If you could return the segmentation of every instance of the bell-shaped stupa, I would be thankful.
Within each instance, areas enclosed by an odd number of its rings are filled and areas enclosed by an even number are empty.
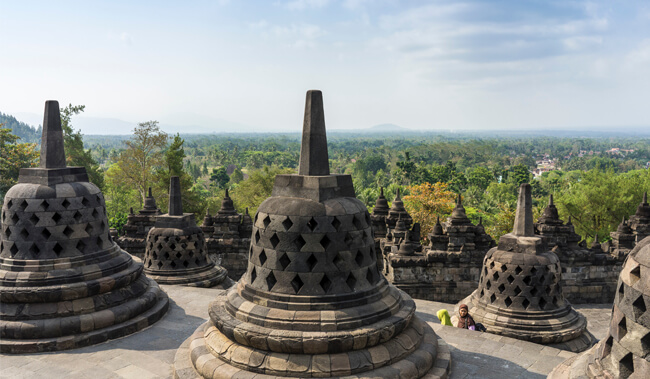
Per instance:
[[[277,377],[424,377],[446,377],[449,371],[449,350],[428,325],[415,315],[415,303],[410,297],[387,282],[377,269],[369,214],[364,204],[355,197],[350,175],[330,175],[321,91],[308,91],[307,96],[299,171],[299,175],[277,175],[271,197],[261,204],[254,219],[252,243],[247,271],[235,287],[220,296],[210,305],[209,318],[178,350],[174,366],[176,378],[201,377],[209,378],[244,377],[266,378]]]
[[[556,367],[549,377],[554,379],[565,378],[650,378],[650,306],[650,237],[647,237],[638,243],[628,256],[619,276],[617,291],[613,307],[608,335],[595,346],[585,353],[573,357]]]
[[[181,197],[180,181],[178,176],[172,176],[170,180],[169,199],[169,213],[157,217],[154,227],[148,233],[146,243],[146,250],[144,258],[145,272],[160,284],[178,284],[199,287],[211,287],[219,285],[226,289],[231,286],[232,282],[227,276],[227,270],[215,264],[207,257],[206,244],[202,229],[196,225],[194,213],[183,213]]]
[[[119,248],[110,237],[104,199],[100,189],[88,181],[88,176],[84,167],[67,167],[58,101],[46,101],[39,168],[21,168],[18,183],[5,194],[0,221],[0,349],[2,353],[24,353],[62,350],[85,346],[124,336],[145,328],[160,319],[169,306],[168,298],[155,282],[143,275],[143,265],[134,261],[131,256]]]
[[[583,351],[592,346],[595,341],[594,337],[587,331],[587,319],[575,310],[562,294],[560,261],[556,254],[548,249],[544,239],[534,234],[531,189],[530,184],[521,184],[513,231],[501,237],[498,246],[489,250],[484,259],[478,289],[460,303],[468,304],[470,313],[476,322],[484,324],[488,332],[547,345],[576,352]]]

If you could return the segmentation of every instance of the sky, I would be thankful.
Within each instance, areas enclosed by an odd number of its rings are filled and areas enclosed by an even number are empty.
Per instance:
[[[28,120],[41,120],[45,99],[87,106],[84,114],[72,122],[86,134],[124,134],[139,122],[158,120],[162,126],[187,132],[226,131],[301,131],[306,90],[323,90],[327,129],[355,129],[390,123],[413,129],[442,130],[479,129],[612,129],[650,127],[650,1],[485,1],[352,0],[184,1],[0,1],[0,111]]]

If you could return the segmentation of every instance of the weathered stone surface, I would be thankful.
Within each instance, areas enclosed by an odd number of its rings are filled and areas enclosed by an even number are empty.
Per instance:
[[[110,237],[103,195],[97,187],[87,181],[87,175],[83,167],[66,168],[59,155],[63,153],[63,143],[57,102],[47,102],[41,154],[41,168],[21,169],[19,183],[10,189],[5,196],[0,219],[0,350],[4,353],[22,353],[63,350],[101,342],[133,333],[150,325],[161,317],[168,308],[168,298],[152,280],[142,274],[143,267],[117,246]]]
[[[608,336],[588,351],[561,364],[550,374],[548,378],[645,378],[650,377],[650,312],[648,308],[650,301],[650,237],[645,237],[630,253],[620,274],[615,302],[613,306],[610,326]]]
[[[370,216],[364,204],[355,198],[350,178],[346,175],[324,175],[322,171],[308,171],[303,175],[279,175],[276,179],[272,196],[261,204],[253,221],[248,269],[237,285],[209,306],[210,321],[200,327],[179,351],[176,358],[175,371],[177,377],[267,377],[329,377],[345,375],[355,377],[422,377],[428,374],[434,377],[445,377],[449,369],[449,358],[442,359],[444,348],[431,328],[414,315],[415,305],[412,299],[388,283],[378,271]],[[301,162],[315,163],[308,155],[321,154],[326,147],[324,125],[316,124],[317,133],[311,133],[315,118],[322,113],[320,95],[310,91],[306,111]],[[370,352],[373,348],[386,352],[389,356]],[[322,167],[327,161],[322,161],[311,168]]]
[[[534,235],[532,212],[531,186],[523,183],[520,188],[515,225],[515,232],[502,236],[497,247],[490,250],[485,256],[478,288],[467,298],[460,302],[468,305],[469,311],[475,321],[484,324],[488,332],[507,336],[577,352],[587,349],[595,342],[595,338],[586,330],[586,319],[573,309],[562,293],[560,261],[556,254],[549,250],[543,238]],[[458,304],[454,313],[458,314]]]

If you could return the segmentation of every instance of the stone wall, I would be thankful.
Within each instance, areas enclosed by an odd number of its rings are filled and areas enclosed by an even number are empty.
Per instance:
[[[589,250],[590,254],[586,254],[577,256],[567,256],[562,254],[558,254],[561,262],[562,272],[562,281],[565,298],[572,303],[576,304],[589,303],[609,303],[614,301],[615,294],[618,277],[625,257],[617,257],[607,254],[599,254]]]

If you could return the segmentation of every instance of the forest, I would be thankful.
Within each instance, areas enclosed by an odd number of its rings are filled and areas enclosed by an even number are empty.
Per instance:
[[[561,137],[519,134],[491,136],[487,133],[474,134],[386,132],[372,134],[331,132],[328,136],[331,173],[351,174],[357,196],[371,211],[382,187],[390,202],[400,190],[408,211],[422,226],[424,240],[438,217],[444,219],[450,214],[459,193],[470,218],[476,223],[480,221],[495,239],[512,230],[518,185],[525,182],[532,184],[536,216],[541,213],[552,193],[561,216],[565,221],[570,217],[577,232],[589,243],[597,234],[602,243],[624,218],[633,214],[644,192],[650,190],[650,138],[618,137]],[[296,172],[300,151],[299,133],[251,134],[168,135],[155,120],[139,123],[128,136],[85,136],[73,127],[73,117],[84,111],[84,105],[61,108],[61,115],[68,166],[86,166],[90,180],[104,192],[111,227],[121,230],[131,207],[136,211],[142,207],[143,198],[150,186],[161,210],[166,211],[169,180],[170,176],[181,176],[184,212],[195,212],[199,221],[206,212],[218,212],[226,188],[240,213],[247,208],[253,214],[261,202],[270,195],[275,174]],[[17,181],[19,168],[37,165],[40,130],[20,122],[11,116],[0,113],[0,197]]]

